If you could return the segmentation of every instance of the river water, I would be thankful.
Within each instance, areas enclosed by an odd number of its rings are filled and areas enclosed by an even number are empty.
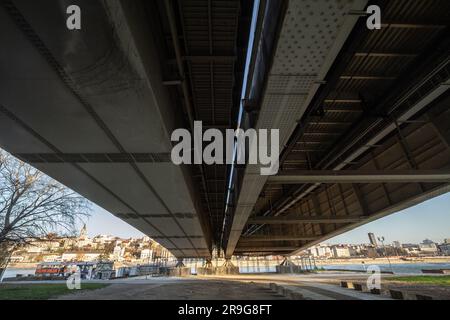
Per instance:
[[[25,276],[30,274],[33,275],[35,274],[35,268],[22,269],[23,268],[10,268],[6,270],[4,274],[3,279],[8,278],[14,277],[18,274]]]
[[[377,265],[381,271],[393,272],[395,274],[422,274],[422,269],[450,269],[450,263],[405,263],[403,264],[392,264],[391,266],[388,264],[358,264],[336,265],[331,264],[329,265],[318,265],[319,268],[323,268],[326,270],[341,270],[362,271],[366,271],[369,265]],[[277,271],[275,266],[266,267],[268,266],[260,266],[259,268],[254,266],[240,266],[240,273],[273,273]]]
[[[394,274],[422,274],[422,269],[450,269],[450,264],[446,263],[407,263],[403,264],[392,264],[391,266],[388,264],[372,264],[378,266],[381,271],[394,272]],[[350,270],[359,271],[365,271],[370,264],[350,264],[348,265],[324,265],[320,266],[327,270],[328,269]]]
[[[450,269],[450,263],[407,263],[403,264],[392,264],[392,268],[387,264],[375,264],[383,271],[392,271],[396,274],[422,274],[422,269]],[[331,269],[336,270],[344,270],[365,271],[370,264],[364,264],[333,265],[320,265],[317,267],[321,267],[327,270]],[[240,273],[276,273],[276,266],[262,266],[258,267],[254,266],[240,266]],[[34,275],[36,269],[32,268],[24,269],[9,268],[5,272],[4,278],[14,277],[18,274],[25,275],[31,274]]]

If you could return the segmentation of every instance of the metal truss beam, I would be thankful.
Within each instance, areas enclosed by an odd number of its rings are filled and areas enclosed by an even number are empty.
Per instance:
[[[356,216],[358,217],[349,217],[345,216],[341,217],[335,216],[337,217],[262,217],[252,218],[248,220],[247,224],[310,224],[308,223],[317,224],[323,224],[346,223],[352,223],[364,221],[364,217]]]
[[[284,247],[280,246],[282,247],[237,247],[235,250],[235,252],[250,252],[254,253],[259,252],[291,252],[298,249],[298,247]]]
[[[310,241],[318,239],[320,237],[314,236],[291,236],[293,235],[282,236],[266,235],[268,236],[262,235],[254,235],[252,236],[243,237],[239,240],[246,243],[249,242],[254,242],[275,241]]]
[[[172,161],[169,153],[20,153],[13,155],[29,163],[168,163]]]
[[[187,61],[201,63],[220,62],[224,62],[228,63],[237,61],[237,57],[235,56],[219,56],[210,55],[206,56],[184,56],[183,59]]]
[[[293,184],[316,183],[412,183],[421,182],[425,183],[446,182],[450,182],[450,169],[434,170],[414,170],[343,170],[339,171],[333,170],[296,170],[283,172],[279,175],[270,177],[267,182],[274,184]]]

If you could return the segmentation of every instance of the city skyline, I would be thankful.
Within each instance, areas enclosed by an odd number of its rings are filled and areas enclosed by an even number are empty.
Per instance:
[[[441,242],[446,238],[450,238],[450,193],[448,193],[429,200],[410,208],[398,212],[332,238],[324,242],[328,244],[360,244],[369,242],[368,233],[373,232],[376,237],[384,236],[386,245],[398,240],[402,243],[420,243],[425,239],[429,239],[437,242]],[[87,222],[88,235],[92,237],[99,234],[108,234],[122,238],[141,237],[146,236],[143,233],[101,208],[94,205],[92,215]]]

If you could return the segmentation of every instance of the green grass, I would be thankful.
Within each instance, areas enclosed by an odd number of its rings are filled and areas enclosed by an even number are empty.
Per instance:
[[[57,297],[63,295],[86,290],[92,290],[104,288],[108,285],[102,284],[87,283],[82,285],[81,290],[69,290],[65,284],[31,284],[33,285],[25,284],[24,285],[18,284],[4,284],[0,285],[0,300],[45,300]]]
[[[439,276],[435,276],[427,275],[425,276],[410,276],[396,277],[388,278],[388,280],[405,282],[413,284],[422,284],[435,285],[450,286],[450,275]]]

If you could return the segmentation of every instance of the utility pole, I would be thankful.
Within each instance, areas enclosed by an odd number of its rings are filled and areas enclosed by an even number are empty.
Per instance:
[[[387,258],[391,272],[394,273],[392,267],[389,257],[388,257],[386,249],[384,243],[385,239],[384,236],[380,236],[382,237],[378,237],[378,239],[382,244],[383,249],[385,257]]]

